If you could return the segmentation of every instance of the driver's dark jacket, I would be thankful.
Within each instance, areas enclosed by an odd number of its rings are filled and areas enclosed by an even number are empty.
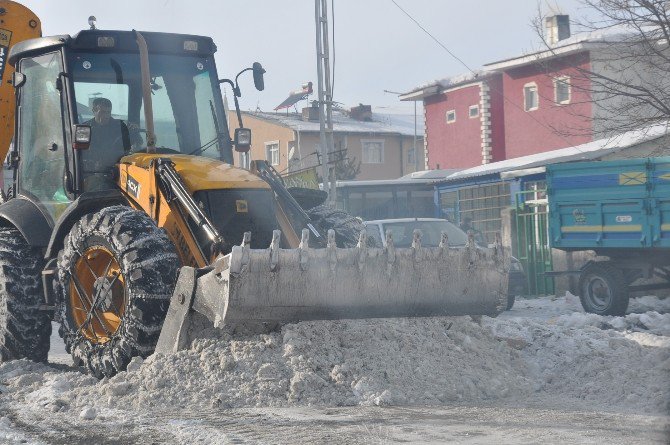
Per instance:
[[[109,173],[111,168],[126,154],[131,147],[129,131],[126,125],[123,121],[111,118],[106,125],[102,125],[93,119],[83,123],[91,126],[91,141],[89,149],[80,151],[84,173]]]

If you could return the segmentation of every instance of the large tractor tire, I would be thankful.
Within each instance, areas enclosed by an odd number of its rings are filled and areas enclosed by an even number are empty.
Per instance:
[[[356,247],[362,230],[366,229],[360,220],[345,211],[334,208],[327,204],[323,204],[307,210],[307,213],[316,229],[325,236],[330,228],[335,231],[335,238],[337,246],[341,248],[350,247]],[[374,248],[374,240],[368,237],[368,245]]]
[[[74,362],[98,378],[109,377],[125,369],[134,356],[148,357],[154,351],[176,282],[180,263],[174,247],[164,231],[156,226],[153,220],[143,213],[124,206],[113,206],[85,216],[73,226],[66,239],[58,260],[58,279],[60,295],[56,318],[61,324],[59,332],[65,343],[66,350],[71,353]]]
[[[39,309],[44,302],[41,274],[44,263],[39,250],[30,246],[16,228],[0,227],[0,360],[4,361],[25,358],[46,363],[50,345],[51,323],[48,313]]]
[[[607,262],[590,263],[582,273],[579,280],[580,300],[585,311],[601,315],[609,315],[620,316],[625,315],[629,302],[629,295],[628,286],[624,274],[618,269]]]

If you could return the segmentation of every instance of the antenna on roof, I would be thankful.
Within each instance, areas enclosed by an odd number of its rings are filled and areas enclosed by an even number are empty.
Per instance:
[[[97,20],[95,16],[89,16],[88,21],[89,26],[90,24],[90,29],[93,30],[97,29],[96,28],[96,22]]]

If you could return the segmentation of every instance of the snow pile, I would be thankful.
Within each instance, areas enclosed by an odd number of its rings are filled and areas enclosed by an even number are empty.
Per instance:
[[[642,313],[652,311],[663,313],[670,313],[670,297],[662,299],[654,296],[645,296],[631,299],[628,308],[628,312],[637,313]]]
[[[670,315],[652,311],[611,318],[575,311],[570,298],[519,300],[515,308],[496,319],[483,317],[480,324],[467,317],[453,317],[305,322],[283,326],[282,330],[271,334],[200,339],[189,350],[169,355],[155,354],[146,360],[134,359],[126,372],[102,381],[74,372],[62,372],[52,367],[23,360],[0,364],[0,393],[18,409],[33,409],[86,422],[97,422],[125,416],[150,415],[154,410],[231,408],[236,407],[379,405],[412,406],[420,405],[441,406],[485,400],[519,404],[539,400],[550,406],[558,404],[630,412],[669,413],[670,393]],[[0,439],[5,420],[0,419]]]
[[[589,314],[576,307],[579,298],[568,294],[559,298],[544,298],[518,301],[514,310],[496,319],[485,318],[483,323],[496,337],[512,339],[523,343],[522,356],[531,373],[526,376],[535,382],[537,391],[561,397],[579,399],[605,407],[645,412],[670,413],[670,322],[670,313],[658,313],[668,310],[670,301],[649,297],[632,300],[629,310],[640,311],[651,309],[655,310],[618,317]],[[534,312],[535,317],[528,316],[528,311]],[[543,305],[551,307],[541,311]],[[515,311],[524,317],[514,316]]]
[[[629,314],[624,317],[605,317],[592,314],[587,314],[575,313],[568,315],[563,315],[554,320],[555,324],[560,324],[564,326],[576,328],[583,328],[589,326],[597,327],[603,329],[615,329],[621,331],[629,331],[646,332],[657,335],[670,336],[670,313],[663,314],[653,311],[640,314],[638,313]]]
[[[518,371],[523,365],[516,350],[497,340],[468,317],[396,320],[304,322],[285,326],[280,333],[238,339],[198,340],[191,350],[169,355],[153,355],[136,370],[124,373],[98,385],[81,388],[76,391],[78,397],[91,400],[101,393],[110,395],[111,405],[140,407],[144,406],[229,407],[302,405],[439,405],[457,401],[496,399],[526,392],[531,385]]]
[[[561,316],[547,324],[520,319],[504,320],[487,319],[484,323],[498,337],[517,338],[526,343],[522,353],[530,371],[529,378],[536,382],[538,392],[584,400],[601,406],[634,411],[666,413],[670,411],[670,338],[647,333],[628,332],[630,314],[626,317],[601,317],[591,314],[575,314],[571,316]],[[665,325],[657,328],[667,333],[670,328],[670,318],[664,317]],[[645,320],[645,316],[654,317],[651,313],[638,317]]]
[[[20,444],[41,445],[45,445],[45,443],[41,441],[36,441],[32,438],[30,438],[17,429],[16,425],[7,417],[0,417],[0,443],[5,444]]]

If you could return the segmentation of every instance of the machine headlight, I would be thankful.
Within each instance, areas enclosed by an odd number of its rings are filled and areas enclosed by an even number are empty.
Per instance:
[[[239,152],[245,152],[249,151],[251,143],[251,130],[247,128],[235,128],[234,140],[235,150]]]
[[[74,134],[73,149],[84,150],[89,148],[91,139],[91,126],[87,125],[75,125],[74,130]]]

